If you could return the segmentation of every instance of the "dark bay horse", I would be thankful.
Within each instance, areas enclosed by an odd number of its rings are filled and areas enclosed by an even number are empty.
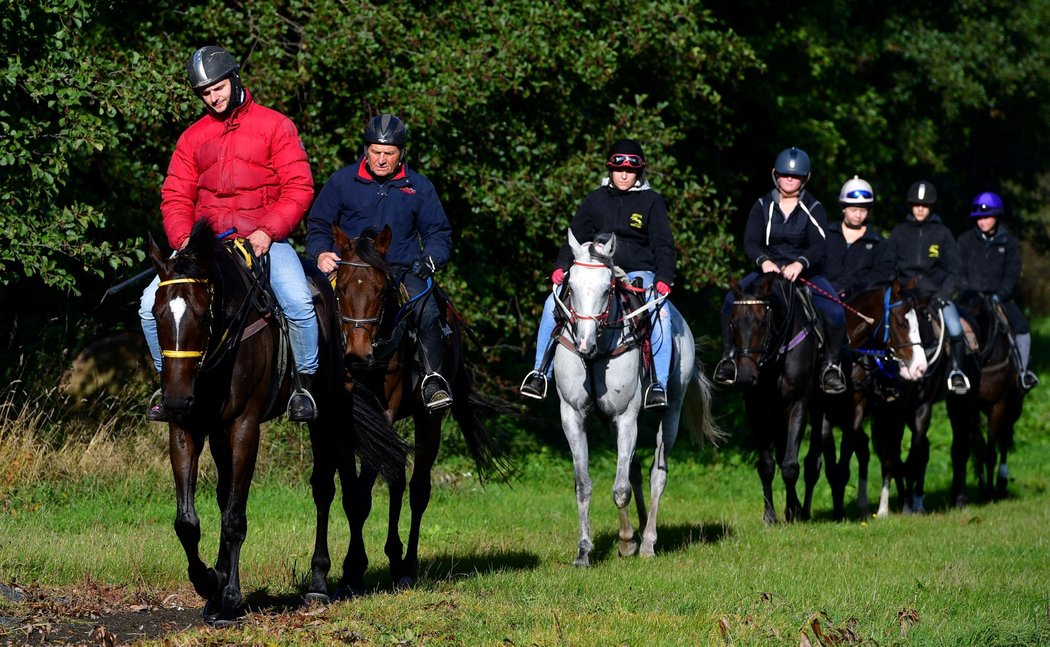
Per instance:
[[[821,461],[832,492],[834,521],[845,518],[845,490],[850,478],[850,463],[855,452],[858,459],[858,508],[863,516],[868,512],[867,478],[870,455],[868,436],[864,433],[863,421],[868,411],[870,394],[876,390],[889,388],[898,376],[906,380],[920,379],[927,369],[925,353],[921,350],[918,319],[912,300],[904,298],[904,290],[898,281],[889,286],[871,288],[857,294],[846,303],[847,333],[853,357],[846,394],[831,395],[815,390],[812,405],[812,435],[804,469],[806,488],[802,514],[808,518],[811,508],[813,490],[819,477]],[[842,431],[837,457],[833,431],[837,427]]]
[[[419,395],[420,368],[415,358],[415,345],[408,332],[412,303],[400,304],[396,280],[383,259],[392,239],[389,226],[379,233],[369,229],[360,237],[351,240],[337,227],[332,228],[341,260],[334,279],[340,330],[345,390],[376,400],[390,422],[411,417],[414,423],[414,466],[408,487],[411,516],[407,547],[403,544],[398,527],[407,478],[403,469],[387,478],[390,490],[390,504],[385,549],[394,586],[412,585],[419,575],[418,553],[421,522],[431,496],[431,469],[439,452],[444,411],[428,412]],[[356,472],[353,453],[342,447],[338,451],[316,454],[312,482],[318,514],[316,538],[308,600],[328,601],[326,579],[330,565],[327,535],[329,509],[334,496],[334,475],[338,471],[343,488],[343,505],[350,524],[350,542],[336,594],[337,598],[365,592],[364,576],[368,563],[362,530],[372,507],[372,491],[378,472],[368,464]],[[475,392],[462,358],[461,339],[463,324],[447,302],[445,306],[452,335],[447,335],[444,364],[440,372],[448,379],[454,400],[450,408],[474,461],[480,478],[507,476],[509,468],[501,456],[498,444],[480,418],[499,410],[497,403]],[[434,290],[420,298],[440,298]]]
[[[1009,478],[1007,455],[1013,444],[1014,426],[1022,414],[1024,393],[1019,384],[1016,353],[1009,330],[1009,322],[1001,304],[993,301],[987,295],[970,295],[957,302],[961,310],[968,314],[975,325],[980,347],[978,358],[981,369],[980,387],[977,391],[978,405],[987,422],[987,437],[977,432],[972,438],[957,436],[953,437],[953,473],[952,494],[954,498],[965,495],[966,473],[966,458],[970,452],[970,441],[974,443],[973,450],[977,463],[977,476],[980,494],[984,499],[1006,498]]]
[[[245,245],[239,253],[219,242],[205,220],[195,225],[185,249],[166,259],[151,237],[148,254],[160,278],[154,309],[163,359],[161,378],[162,395],[169,418],[169,453],[175,481],[177,510],[174,526],[187,557],[189,577],[196,591],[206,600],[205,619],[222,625],[244,613],[239,573],[240,552],[247,532],[246,506],[260,441],[260,423],[283,413],[290,392],[294,362],[286,336],[280,332],[280,316],[259,278],[246,272],[236,253],[252,259],[256,267],[265,264],[266,257],[256,260]],[[398,449],[398,438],[379,410],[355,405],[330,386],[333,363],[331,336],[333,303],[331,291],[314,301],[320,316],[320,367],[313,388],[320,415],[311,425],[311,433],[344,436],[374,468],[389,474],[404,465],[407,455]],[[202,529],[194,506],[200,457],[207,440],[217,470],[216,493],[222,519],[217,562],[209,568],[198,555]]]
[[[906,289],[903,297],[914,301],[928,367],[919,380],[899,380],[899,393],[890,397],[876,390],[869,395],[872,421],[872,443],[881,462],[883,479],[877,516],[884,517],[890,515],[889,492],[891,482],[896,483],[900,508],[905,513],[925,513],[925,480],[930,452],[928,433],[935,403],[945,400],[953,437],[953,464],[961,459],[964,469],[969,457],[959,455],[956,446],[976,433],[979,417],[977,394],[981,387],[981,373],[974,356],[969,354],[963,360],[963,370],[972,386],[965,396],[948,391],[946,379],[951,363],[949,356],[950,346],[945,327],[938,309],[931,307],[929,299],[921,297]],[[911,431],[911,444],[906,460],[901,459],[903,435],[906,427]],[[952,490],[952,498],[956,507],[965,504],[964,492]]]
[[[757,469],[762,483],[764,499],[764,521],[775,524],[777,518],[773,502],[772,483],[778,464],[786,489],[785,519],[790,521],[802,518],[802,505],[797,496],[796,487],[800,472],[799,452],[816,377],[818,341],[813,328],[814,320],[807,311],[798,289],[778,273],[765,273],[744,288],[734,287],[731,320],[737,367],[737,385],[741,385],[753,443],[758,453]]]

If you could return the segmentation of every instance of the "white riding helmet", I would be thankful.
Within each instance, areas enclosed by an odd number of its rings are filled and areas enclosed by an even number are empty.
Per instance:
[[[839,198],[839,202],[844,206],[870,207],[874,203],[875,199],[873,189],[869,183],[855,175],[852,179],[848,180],[841,188]]]

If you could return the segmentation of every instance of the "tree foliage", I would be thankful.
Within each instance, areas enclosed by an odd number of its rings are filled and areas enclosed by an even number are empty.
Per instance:
[[[840,184],[857,172],[872,180],[880,198],[875,216],[888,228],[909,182],[923,176],[938,184],[948,216],[980,190],[999,190],[1016,211],[1034,214],[1048,166],[1043,157],[1050,121],[1041,99],[1048,89],[1044,34],[1050,19],[1046,3],[962,0],[934,5],[869,0],[795,3],[789,12],[768,1],[740,0],[733,3],[596,1],[548,3],[535,0],[372,3],[359,0],[205,0],[199,3],[53,0],[26,3],[2,0],[5,63],[0,63],[0,321],[8,350],[20,345],[13,323],[42,314],[58,295],[86,294],[83,302],[73,299],[69,316],[80,317],[106,286],[136,271],[146,231],[159,232],[158,191],[176,137],[201,111],[184,82],[184,61],[197,46],[219,43],[242,62],[242,78],[260,102],[289,114],[304,136],[318,185],[360,154],[360,132],[367,118],[379,111],[397,112],[409,123],[409,163],[435,181],[455,229],[456,256],[441,280],[490,347],[520,350],[530,342],[550,267],[576,205],[602,179],[605,149],[618,137],[635,137],[646,147],[653,186],[668,199],[680,255],[675,290],[683,306],[745,269],[737,241],[749,203],[769,186],[769,168],[778,150],[794,144],[808,150],[816,168],[810,188],[831,207]],[[132,289],[114,307],[124,325],[134,326]]]

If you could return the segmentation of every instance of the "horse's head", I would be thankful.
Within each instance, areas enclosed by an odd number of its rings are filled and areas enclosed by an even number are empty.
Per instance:
[[[914,381],[920,380],[925,374],[928,367],[920,333],[919,318],[915,300],[912,296],[914,287],[914,278],[909,291],[895,279],[891,287],[885,314],[888,333],[889,350],[901,366],[901,378]]]
[[[162,358],[161,382],[165,408],[173,416],[185,415],[193,405],[195,381],[209,345],[211,333],[213,290],[210,280],[216,249],[215,234],[203,219],[195,225],[186,247],[170,258],[165,258],[151,236],[149,242],[149,256],[160,278],[153,311],[157,326]]]
[[[567,279],[570,292],[569,317],[576,351],[581,357],[592,358],[598,353],[599,333],[607,326],[614,299],[614,277],[612,259],[616,244],[615,234],[604,240],[580,244],[569,229],[569,243],[574,255],[574,262]]]
[[[776,281],[781,278],[779,274],[768,273],[762,275],[744,289],[735,284],[732,288],[734,298],[731,313],[731,323],[737,370],[736,383],[745,386],[753,386],[758,383],[760,367],[773,356],[776,350],[771,348],[774,336],[774,308],[783,303],[784,299],[775,288]]]
[[[349,239],[338,226],[334,224],[333,231],[340,259],[335,279],[335,291],[341,328],[345,343],[345,353],[348,360],[373,365],[373,352],[384,313],[384,308],[391,285],[388,268],[384,259],[392,239],[391,227],[386,226],[377,235],[374,229],[367,229],[359,238]]]

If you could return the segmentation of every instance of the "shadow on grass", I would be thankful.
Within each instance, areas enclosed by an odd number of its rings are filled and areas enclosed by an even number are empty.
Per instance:
[[[656,551],[657,556],[681,551],[699,544],[717,544],[734,534],[732,528],[722,522],[706,524],[679,524],[659,527]],[[593,537],[594,548],[591,555],[591,564],[597,564],[616,557],[619,537],[616,531],[602,531]],[[636,539],[640,540],[640,530],[636,530]]]

